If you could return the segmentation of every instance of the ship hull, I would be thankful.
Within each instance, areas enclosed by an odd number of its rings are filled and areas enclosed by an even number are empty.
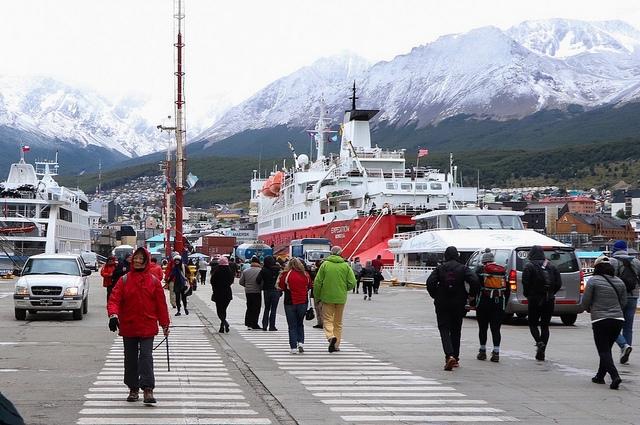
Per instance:
[[[343,258],[355,257],[382,244],[386,248],[386,243],[396,233],[414,230],[416,224],[409,215],[388,214],[381,217],[376,222],[377,216],[367,216],[346,220],[334,221],[328,224],[324,224],[302,228],[262,234],[257,237],[265,243],[274,247],[274,254],[286,254],[291,240],[305,238],[326,238],[330,240],[332,245],[337,245],[343,248]]]

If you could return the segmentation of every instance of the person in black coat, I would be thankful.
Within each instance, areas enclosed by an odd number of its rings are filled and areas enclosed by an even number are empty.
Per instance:
[[[527,262],[522,273],[523,294],[528,300],[528,319],[530,331],[536,343],[536,360],[545,361],[545,352],[549,337],[549,324],[554,311],[555,303],[555,295],[562,286],[561,276],[557,268],[546,258],[542,247],[535,245],[530,249]]]
[[[444,256],[445,262],[437,267],[432,271],[427,280],[427,290],[434,301],[438,327],[446,360],[444,369],[450,371],[454,367],[459,365],[459,359],[461,331],[465,308],[469,294],[465,285],[465,281],[470,287],[471,295],[475,295],[479,288],[479,282],[476,274],[460,262],[458,251],[455,247],[451,246],[445,250]]]
[[[264,264],[258,276],[257,280],[258,284],[262,286],[265,307],[262,319],[262,330],[265,331],[269,330],[274,331],[276,330],[276,313],[278,304],[282,291],[277,290],[276,287],[277,279],[281,269],[273,256],[266,256],[264,259]]]
[[[220,257],[219,261],[214,269],[212,269],[210,280],[212,287],[212,295],[211,300],[215,302],[216,306],[216,311],[221,323],[219,330],[220,333],[229,332],[229,325],[226,319],[227,315],[227,309],[229,304],[233,298],[231,286],[235,280],[235,275],[229,266],[229,260],[225,257]]]

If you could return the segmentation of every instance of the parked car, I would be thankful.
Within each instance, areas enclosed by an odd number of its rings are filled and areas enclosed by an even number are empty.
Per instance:
[[[556,295],[554,315],[559,316],[565,325],[571,325],[575,323],[578,314],[583,311],[580,305],[582,294],[584,290],[584,275],[574,249],[570,247],[552,246],[554,247],[543,247],[547,259],[559,269],[563,285]],[[506,267],[507,284],[511,287],[511,294],[505,310],[506,317],[516,315],[521,318],[526,317],[528,309],[528,300],[523,296],[522,275],[527,259],[530,247],[518,247],[514,248],[505,248],[491,249],[495,256],[495,262]],[[466,264],[474,271],[479,265],[483,250],[474,252]]]
[[[72,311],[74,320],[81,320],[88,311],[89,284],[88,277],[91,273],[85,266],[81,256],[73,254],[39,254],[28,258],[20,273],[20,277],[15,285],[14,298],[15,316],[16,320],[25,320],[27,313],[34,314],[40,311]]]
[[[96,253],[89,251],[85,252],[81,252],[81,256],[85,264],[86,268],[96,271],[98,270],[98,257]]]

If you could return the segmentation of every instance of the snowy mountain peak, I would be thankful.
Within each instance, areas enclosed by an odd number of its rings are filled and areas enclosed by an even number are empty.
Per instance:
[[[507,33],[515,40],[532,51],[551,57],[563,59],[587,53],[615,53],[628,54],[633,52],[640,44],[640,33],[629,25],[618,21],[611,21],[591,22],[563,19],[526,21],[509,29]]]

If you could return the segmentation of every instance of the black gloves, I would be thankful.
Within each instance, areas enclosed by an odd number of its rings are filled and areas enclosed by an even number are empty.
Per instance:
[[[110,330],[113,332],[117,331],[119,327],[119,321],[117,317],[113,317],[109,319],[109,323],[108,325]]]

